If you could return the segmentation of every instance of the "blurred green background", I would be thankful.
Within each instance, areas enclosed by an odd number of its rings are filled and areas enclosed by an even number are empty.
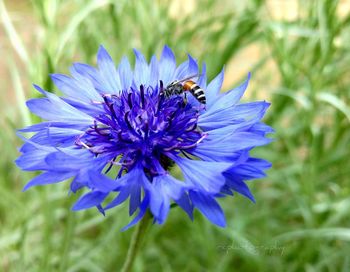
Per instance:
[[[148,58],[153,54],[159,55],[164,44],[172,46],[179,62],[185,60],[187,51],[199,60],[207,63],[210,80],[225,66],[224,91],[240,83],[250,70],[252,79],[244,100],[264,99],[273,103],[264,121],[276,129],[273,144],[256,149],[255,154],[271,161],[273,165],[266,178],[249,182],[257,201],[255,205],[240,195],[220,200],[227,217],[228,226],[224,230],[213,226],[196,211],[193,224],[180,210],[173,209],[164,226],[153,225],[134,266],[137,271],[350,271],[350,200],[349,195],[350,143],[350,1],[312,1],[280,0],[218,1],[210,0],[164,1],[60,0],[0,1],[0,65],[0,148],[0,271],[118,271],[125,257],[132,231],[120,232],[120,228],[128,222],[126,205],[109,211],[104,219],[95,209],[74,213],[69,209],[79,196],[67,196],[68,182],[50,186],[33,188],[24,194],[20,191],[35,173],[25,173],[18,170],[13,162],[19,154],[17,149],[22,143],[15,135],[15,130],[38,120],[25,108],[25,99],[40,96],[31,86],[33,82],[54,91],[47,74],[54,72],[68,73],[70,65],[75,61],[94,64],[98,46],[103,43],[117,63],[124,54],[133,60],[132,48],[139,48]]]

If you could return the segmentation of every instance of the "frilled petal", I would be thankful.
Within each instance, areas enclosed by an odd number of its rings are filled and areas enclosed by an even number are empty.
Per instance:
[[[232,178],[228,175],[227,176],[227,180],[225,186],[229,187],[228,188],[237,192],[251,200],[251,201],[255,203],[255,201],[254,197],[250,191],[247,185],[242,180],[238,179]]]
[[[250,74],[248,74],[247,80],[241,85],[240,86],[229,91],[220,96],[219,98],[215,100],[211,107],[207,108],[206,115],[210,115],[213,114],[218,111],[222,111],[228,108],[235,106],[239,101],[246,89],[248,85],[250,78]]]
[[[214,135],[210,135],[199,145],[194,149],[191,153],[203,159],[211,161],[234,161],[237,157],[236,152],[267,144],[272,140],[263,136],[248,132],[237,132],[218,137]]]
[[[197,83],[198,83],[199,86],[205,90],[207,89],[207,78],[206,69],[206,65],[204,62],[202,65],[202,69]]]
[[[250,199],[253,202],[255,202],[254,196],[253,196],[248,187],[244,181],[245,180],[255,179],[265,177],[265,170],[271,167],[271,163],[262,159],[252,158],[247,158],[244,162],[238,163],[232,167],[225,171],[224,175],[226,178],[226,182],[225,186],[230,189],[243,195]]]
[[[274,129],[267,125],[260,122],[261,123],[257,123],[250,127],[249,130],[250,132],[262,135],[265,135],[269,133],[273,133],[274,131]]]
[[[98,191],[93,191],[84,195],[76,202],[72,208],[72,210],[76,211],[81,210],[87,209],[93,207],[100,205],[108,195],[108,193],[106,193]]]
[[[257,123],[261,120],[270,104],[263,101],[261,102],[257,102],[241,104],[231,107],[225,109],[221,109],[217,111],[210,114],[206,112],[202,114],[199,118],[198,123],[201,127],[207,130],[211,130],[219,128],[228,128],[233,125],[238,130],[241,126],[243,129],[247,129]]]
[[[188,56],[188,60],[177,67],[174,78],[177,80],[181,80],[185,78],[198,76],[199,74],[198,65],[195,59],[193,59],[189,54]]]
[[[222,210],[219,204],[215,201],[214,197],[201,193],[194,191],[190,191],[190,197],[193,204],[196,208],[214,224],[221,227],[225,227],[226,223],[224,215]]]
[[[88,183],[89,187],[95,190],[108,193],[112,191],[116,190],[121,181],[121,179],[125,179],[125,176],[124,176],[118,180],[114,180],[99,172],[93,170],[89,170],[87,174],[88,178]]]
[[[178,165],[181,169],[184,175],[186,182],[188,182],[190,187],[197,188],[206,192],[215,193],[219,192],[224,183],[225,179],[222,174],[223,172],[231,166],[231,163],[221,162],[212,162],[195,160],[191,160],[183,158],[173,158]]]
[[[160,59],[159,64],[160,69],[159,70],[159,78],[163,81],[164,85],[165,86],[166,86],[174,79],[174,75],[176,67],[176,60],[174,54],[171,49],[167,46],[164,46]]]
[[[193,219],[193,205],[190,200],[188,194],[189,193],[183,193],[180,198],[175,200],[176,204],[180,206],[187,214],[192,221]]]
[[[148,208],[150,199],[149,195],[146,193],[144,198],[143,199],[139,208],[139,212],[135,218],[126,226],[121,229],[121,231],[124,231],[128,229],[136,224],[142,219],[146,212]]]
[[[248,158],[244,163],[238,164],[228,169],[225,173],[226,174],[237,179],[247,180],[261,178],[265,177],[266,175],[264,171],[270,168],[272,164],[267,161],[261,159],[253,158]]]
[[[44,122],[32,125],[22,129],[19,129],[18,132],[24,132],[22,133],[33,132],[38,132],[44,129],[44,130],[51,127],[60,128],[67,128],[84,131],[89,127],[89,125],[85,123],[86,124],[78,122],[80,121],[75,122],[73,121],[74,122],[68,121],[70,122],[58,121],[47,121],[49,122]]]
[[[48,128],[42,130],[30,138],[31,141],[41,145],[53,146],[56,147],[56,146],[63,147],[66,145],[71,145],[71,143],[75,141],[76,137],[80,135],[85,132],[80,130],[65,128],[48,127]],[[26,152],[26,147],[33,147],[33,145],[29,144],[28,146],[24,145],[21,150],[21,152]]]
[[[150,74],[150,78],[149,85],[153,88],[155,89],[159,82],[159,66],[157,58],[154,55],[151,59],[150,66],[149,64]]]
[[[150,69],[146,60],[144,56],[138,50],[134,49],[135,59],[134,80],[135,88],[139,89],[140,85],[144,85],[148,86],[149,85],[150,77]]]
[[[104,93],[115,94],[119,94],[119,93],[121,89],[121,85],[119,75],[117,72],[115,65],[111,57],[108,53],[103,46],[100,46],[97,56],[97,61],[100,73],[100,78],[102,79],[103,83],[103,90],[100,90]]]
[[[185,75],[184,76],[184,77],[193,76],[198,76],[199,74],[199,70],[197,61],[193,58],[192,57],[192,56],[188,54],[188,61],[189,59],[188,65],[188,69],[187,73],[189,74]]]
[[[72,75],[78,74],[84,77],[92,82],[93,85],[96,90],[100,93],[105,89],[104,87],[104,83],[101,77],[99,72],[96,68],[86,64],[80,63],[76,63],[73,65],[73,69],[71,69]]]
[[[134,167],[131,171],[120,178],[116,180],[117,186],[116,190],[119,191],[119,195],[113,200],[105,207],[106,210],[116,206],[120,204],[130,196],[129,207],[129,214],[132,215],[136,211],[140,204],[141,200],[141,189],[146,186],[149,181],[140,167]]]
[[[129,215],[132,216],[139,206],[141,201],[141,187],[139,184],[135,184],[134,182],[133,186],[129,186],[130,193],[129,208]]]
[[[15,162],[17,166],[23,170],[28,171],[33,171],[40,170],[44,171],[46,170],[50,170],[49,167],[45,161],[45,158],[50,154],[57,151],[54,147],[43,145],[38,144],[31,140],[26,138],[19,133],[16,134],[20,137],[25,143],[21,150],[23,153]]]
[[[42,93],[46,95],[46,98],[30,99],[32,100],[27,101],[27,105],[30,110],[35,114],[44,119],[49,120],[54,120],[58,121],[61,120],[74,121],[82,123],[90,123],[94,120],[90,116],[76,109],[52,93],[46,92],[38,86],[34,84],[34,87]]]
[[[22,154],[15,162],[17,166],[21,169],[25,171],[47,170],[48,166],[45,162],[45,158],[48,154],[48,151],[44,150],[34,149],[29,152]]]
[[[183,192],[186,188],[186,184],[177,180],[168,174],[160,176],[154,178],[152,182],[147,188],[150,194],[150,209],[157,223],[160,224],[164,223],[170,208],[170,204],[171,200],[179,200],[182,196]]]
[[[65,94],[69,97],[86,102],[97,101],[101,101],[103,100],[100,94],[96,90],[93,85],[89,80],[82,76],[73,69],[71,69],[71,73],[77,78],[72,78],[65,75],[57,74],[51,74],[51,78],[56,86]]]
[[[186,61],[182,63],[176,68],[175,72],[174,77],[173,79],[180,80],[184,78],[188,75],[189,76],[188,72],[189,60]]]
[[[105,111],[101,105],[103,103],[98,101],[84,102],[79,100],[68,98],[62,98],[62,100],[75,108],[83,113],[84,113],[94,118],[95,117],[98,115],[104,114],[106,112]]]
[[[50,184],[57,183],[68,179],[72,177],[73,175],[73,173],[69,172],[62,172],[48,171],[37,176],[27,183],[23,190],[24,191],[28,190],[30,187],[34,186]]]
[[[89,177],[87,172],[89,171],[83,169],[83,170],[78,171],[78,172],[75,177],[72,181],[70,185],[70,191],[74,193],[75,193],[82,188],[87,186],[89,182]]]
[[[124,56],[121,60],[121,61],[118,68],[119,78],[120,76],[122,90],[126,90],[130,88],[132,84],[133,76],[133,72],[131,68],[131,66],[126,56]]]
[[[61,151],[53,152],[46,156],[45,161],[49,169],[60,171],[77,171],[83,168],[87,169],[90,167],[94,168],[97,171],[101,171],[105,164],[109,161],[108,157],[96,157],[88,151],[80,149],[75,150],[71,149],[64,149],[66,150],[61,149]]]
[[[219,93],[221,89],[222,84],[224,79],[224,69],[222,69],[222,70],[208,85],[205,92],[207,100],[207,107],[208,109],[211,108],[211,107],[219,97]],[[207,112],[204,112],[204,116],[206,113]]]

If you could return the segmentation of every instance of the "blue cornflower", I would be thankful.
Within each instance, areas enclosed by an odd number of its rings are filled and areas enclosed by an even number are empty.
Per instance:
[[[25,186],[24,190],[33,186],[60,182],[72,178],[70,189],[74,193],[83,187],[89,191],[74,204],[73,211],[96,207],[102,212],[118,205],[129,199],[129,212],[132,216],[138,209],[138,213],[125,228],[132,226],[140,220],[149,209],[156,223],[162,224],[166,219],[171,203],[175,203],[185,211],[192,220],[195,207],[213,223],[219,226],[225,226],[225,218],[216,198],[237,192],[255,201],[244,181],[264,176],[264,170],[270,167],[270,163],[264,160],[250,157],[249,152],[253,147],[268,144],[271,140],[264,136],[273,130],[260,121],[269,105],[265,101],[238,104],[248,84],[249,78],[240,86],[226,93],[220,93],[224,75],[223,70],[207,85],[205,64],[200,71],[196,62],[190,55],[187,61],[177,66],[174,54],[166,45],[159,60],[154,56],[148,64],[143,55],[135,49],[136,62],[133,70],[125,56],[117,68],[107,52],[101,45],[97,58],[98,69],[78,62],[70,69],[72,77],[54,73],[50,77],[65,96],[59,97],[34,85],[34,87],[46,97],[28,100],[27,105],[32,112],[47,121],[25,128],[19,132],[34,133],[29,139],[21,136],[25,142],[20,150],[23,154],[15,161],[20,168],[27,171],[43,171]],[[201,104],[190,93],[165,96],[163,91],[170,83],[197,74],[196,82],[206,92],[206,105]],[[176,165],[181,169],[183,180],[177,179],[168,171]],[[110,202],[105,203],[109,194],[116,198],[108,198]]]

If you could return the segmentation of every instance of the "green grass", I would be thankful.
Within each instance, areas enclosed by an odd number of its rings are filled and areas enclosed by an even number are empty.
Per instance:
[[[186,59],[186,51],[207,64],[210,80],[227,63],[251,63],[250,59],[242,59],[242,53],[251,47],[258,51],[258,57],[252,56],[255,62],[243,71],[239,71],[240,75],[253,71],[252,81],[245,99],[264,98],[273,103],[264,121],[276,129],[273,143],[255,151],[256,155],[272,161],[273,165],[266,178],[249,182],[258,204],[253,204],[241,196],[220,200],[227,217],[228,227],[222,230],[210,224],[197,212],[193,223],[179,210],[173,209],[164,226],[153,225],[134,267],[137,271],[350,271],[350,201],[349,197],[350,117],[350,13],[339,17],[340,1],[299,1],[297,17],[289,19],[275,19],[271,14],[271,6],[264,1],[252,0],[243,5],[243,1],[195,1],[194,10],[186,15],[186,4],[174,11],[175,1],[102,1],[32,0],[28,11],[35,16],[32,36],[36,39],[34,45],[24,41],[24,33],[16,32],[16,24],[27,24],[12,12],[7,11],[0,0],[0,10],[4,41],[10,45],[2,55],[10,76],[2,79],[0,98],[1,118],[0,147],[0,271],[118,271],[124,260],[132,231],[118,232],[128,221],[126,206],[108,212],[105,218],[95,211],[72,212],[70,208],[78,196],[67,196],[68,183],[34,188],[25,193],[20,192],[24,185],[35,174],[19,172],[12,161],[18,156],[17,148],[22,144],[15,134],[16,129],[40,120],[26,110],[24,100],[40,95],[28,86],[33,82],[55,91],[47,74],[54,72],[67,73],[71,63],[76,61],[94,64],[98,45],[103,44],[118,62],[123,54],[133,59],[131,48],[140,48],[148,57],[159,52],[165,43],[173,48],[179,61]],[[227,68],[226,78],[239,80],[236,74],[239,68],[231,70]]]

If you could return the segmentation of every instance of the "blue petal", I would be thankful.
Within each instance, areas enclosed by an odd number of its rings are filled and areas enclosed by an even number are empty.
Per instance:
[[[146,212],[149,205],[149,195],[147,194],[145,194],[145,196],[140,206],[140,210],[138,215],[126,226],[121,229],[121,231],[124,231],[128,229],[140,221]]]
[[[164,84],[164,86],[166,86],[173,80],[176,67],[176,60],[174,54],[171,49],[167,46],[164,46],[161,57],[160,56],[159,67],[160,67],[159,72],[159,76],[160,80],[162,80]]]
[[[127,200],[126,199],[130,196],[129,190],[125,189],[122,189],[118,195],[117,196],[117,197],[112,200],[104,209],[105,210],[109,209],[121,204],[122,203]]]
[[[75,140],[75,138],[83,133],[82,131],[78,130],[63,128],[47,127],[49,128],[44,129],[36,134],[32,137],[31,136],[30,140],[41,145],[56,146],[58,146],[63,147],[67,142],[70,146]],[[25,152],[26,150],[22,148],[20,152]]]
[[[252,166],[247,163],[248,164],[243,164],[228,170],[228,172],[232,172],[235,175],[245,180],[261,178],[265,177],[266,175],[263,170],[264,169],[259,169]]]
[[[115,94],[119,94],[121,90],[121,85],[119,75],[117,72],[115,65],[111,57],[108,53],[103,46],[100,46],[97,56],[97,61],[100,72],[100,76],[104,83],[103,87],[104,87],[103,93]]]
[[[88,193],[83,196],[76,202],[72,208],[72,210],[76,211],[90,208],[101,204],[102,201],[107,197],[108,193],[106,193],[98,191],[93,191],[89,193]]]
[[[151,59],[150,66],[150,81],[149,85],[154,88],[158,85],[159,75],[159,67],[157,58],[154,55]]]
[[[97,190],[103,192],[109,192],[113,191],[117,188],[118,184],[118,182],[117,181],[110,178],[103,174],[93,170],[91,170],[87,172],[89,180],[88,184],[91,189]]]
[[[243,84],[238,87],[231,90],[223,94],[219,99],[215,100],[215,104],[214,102],[211,107],[209,107],[206,113],[209,115],[217,111],[223,110],[224,109],[229,108],[237,104],[244,93],[248,85],[250,78],[250,72],[247,79]],[[208,90],[208,94],[210,93]]]
[[[268,161],[263,159],[255,158],[250,158],[247,160],[247,164],[248,163],[253,166],[257,168],[264,169],[264,170],[269,168],[273,165]]]
[[[95,89],[91,82],[83,77],[76,73],[77,78],[79,75],[79,80],[69,77],[65,75],[57,74],[51,74],[51,78],[56,86],[65,94],[70,97],[87,102],[94,101],[101,101],[103,100],[101,96]],[[71,71],[74,73],[74,70]]]
[[[184,190],[186,186],[184,182],[180,182],[171,176],[167,174],[166,175],[158,176],[154,178],[151,185],[147,187],[150,194],[150,208],[153,215],[158,224],[164,223],[170,208],[170,203],[171,199],[175,200],[175,201],[181,198]]]
[[[141,188],[147,184],[148,182],[147,178],[144,173],[143,169],[139,167],[135,167],[130,173],[129,182],[126,185],[129,191],[130,196],[129,207],[129,215],[135,214],[134,213],[139,206],[141,201]],[[131,178],[132,180],[131,182],[130,180]]]
[[[90,66],[86,64],[78,63],[73,64],[74,72],[71,68],[72,75],[76,76],[74,75],[77,73],[86,78],[90,80],[97,91],[101,93],[104,89],[103,84],[104,86],[103,81],[100,76],[99,71],[94,67]]]
[[[38,149],[34,149],[29,152],[22,154],[15,162],[18,167],[25,171],[26,171],[49,170],[50,168],[45,161],[45,159],[50,152],[46,150]]]
[[[102,206],[101,205],[97,205],[96,207],[99,212],[104,216],[105,216],[105,212]]]
[[[192,221],[193,221],[193,206],[191,202],[190,201],[189,197],[185,192],[180,198],[175,200],[176,204],[178,205],[185,211]]]
[[[241,126],[245,128],[247,124],[250,127],[261,120],[270,104],[264,101],[260,101],[262,102],[257,102],[241,104],[237,105],[233,107],[225,108],[218,110],[209,114],[208,111],[205,112],[199,116],[198,125],[202,128],[207,130],[211,130],[223,127],[227,127],[231,125],[236,125],[237,129]]]
[[[262,178],[266,176],[267,175],[263,172],[267,169],[271,167],[271,162],[270,164],[268,161],[252,158],[247,159],[244,163],[238,164],[235,166],[229,169],[224,174],[228,174],[232,177],[245,180],[260,178]]]
[[[49,127],[63,128],[67,128],[79,130],[84,131],[91,125],[89,124],[83,124],[78,121],[79,122],[75,122],[67,121],[68,122],[60,121],[51,121],[47,122],[44,122],[32,125],[22,129],[19,129],[18,132],[36,132],[40,131]]]
[[[32,140],[25,137],[18,131],[16,134],[19,138],[21,138],[24,142],[29,144],[36,148],[37,149],[47,151],[48,153],[52,152],[56,152],[57,149],[54,147],[49,146],[45,145],[41,145],[33,141]],[[30,150],[32,150],[31,148]]]
[[[206,65],[204,62],[202,65],[202,70],[199,78],[197,83],[198,83],[199,86],[205,90],[207,89],[207,80],[206,69]]]
[[[93,121],[92,117],[76,109],[52,93],[46,92],[36,85],[34,85],[35,88],[46,95],[46,98],[32,99],[27,101],[27,105],[30,110],[35,114],[44,119],[50,120],[63,121],[74,121],[83,123],[87,123],[91,124]]]
[[[263,136],[248,132],[239,132],[235,133],[231,133],[221,137],[217,137],[209,135],[206,139],[199,144],[191,153],[203,159],[209,160],[220,161],[229,161],[236,156],[235,152],[267,144],[271,142],[271,139],[263,137]]]
[[[225,227],[226,223],[224,215],[222,210],[220,206],[215,200],[213,197],[202,194],[194,191],[190,191],[190,197],[194,206],[199,209],[199,211],[211,221],[212,223],[221,227]]]
[[[168,196],[165,196],[161,194],[164,192],[159,191],[155,188],[152,186],[148,192],[149,192],[150,196],[150,209],[153,215],[156,222],[160,224],[162,224],[165,219],[170,208],[170,201]],[[164,210],[164,206],[166,206],[165,208]]]
[[[247,185],[241,180],[237,179],[233,179],[229,177],[229,175],[226,176],[228,177],[227,180],[226,185],[228,186],[235,191],[246,197],[255,203],[255,201],[254,197],[250,191]]]
[[[80,189],[87,186],[88,182],[89,182],[89,177],[86,170],[80,170],[77,174],[75,178],[72,181],[70,185],[70,190],[74,193],[75,193]]]
[[[219,97],[219,93],[221,89],[224,78],[224,69],[222,69],[222,70],[209,84],[206,89],[205,96],[206,94],[207,104],[207,108],[209,109]]]
[[[158,192],[161,192],[163,196],[168,196],[174,200],[180,199],[184,191],[187,187],[186,183],[180,181],[168,174],[164,175],[155,177],[152,182],[152,186],[154,186]]]
[[[187,182],[189,182],[193,187],[207,192],[214,193],[219,192],[224,183],[225,178],[223,177],[222,173],[232,165],[231,163],[219,162],[211,162],[205,161],[191,160],[183,158],[174,157],[173,160],[178,164],[182,171]]]
[[[139,169],[136,167],[135,168],[128,172],[128,173],[117,179],[116,178],[116,183],[118,184],[116,189],[120,192],[117,197],[108,204],[105,208],[105,210],[112,208],[120,204],[126,200],[130,195],[131,187],[136,185],[137,187],[138,183]],[[141,186],[142,184],[138,185]]]
[[[253,133],[259,134],[264,136],[265,135],[269,133],[273,133],[274,131],[274,129],[267,125],[262,123],[257,123],[250,127],[249,131]]]
[[[33,171],[44,170],[48,170],[48,168],[44,160],[47,155],[47,152],[40,150],[36,150],[36,151],[28,153],[22,154],[19,158],[15,160],[16,165],[22,170],[25,171]]]
[[[118,72],[120,77],[122,89],[124,90],[128,90],[132,84],[133,74],[130,64],[127,57],[125,55],[121,60],[121,61],[118,68]]]
[[[175,72],[174,79],[179,80],[180,80],[189,76],[188,69],[189,62],[188,60],[182,63],[176,68]]]
[[[69,150],[69,149],[65,151],[72,153],[70,154],[61,151],[52,153],[48,155],[45,159],[45,161],[50,168],[54,170],[55,169],[58,171],[77,171],[83,168],[93,167],[97,171],[101,171],[103,167],[107,164],[110,158],[106,157],[96,157],[91,153],[87,150],[81,149]]]
[[[135,63],[134,76],[134,80],[135,86],[137,89],[141,86],[139,85],[149,85],[150,75],[150,70],[144,56],[138,51],[139,50],[134,49],[134,53],[136,58]]]
[[[220,193],[228,195],[233,196],[233,192],[232,192],[230,187],[229,186],[225,184],[221,189],[221,192]]]
[[[138,186],[140,185],[134,183],[133,185],[135,186],[129,186],[130,192],[129,210],[129,214],[130,216],[134,214],[135,210],[136,211],[140,204],[141,200],[141,186]]]
[[[131,171],[124,175],[120,178],[116,180],[117,185],[116,190],[120,191],[120,194],[111,202],[104,209],[109,209],[119,204],[125,200],[130,195],[129,208],[129,214],[132,215],[140,205],[141,193],[141,188],[145,187],[149,182],[146,177],[141,167],[136,165]]]
[[[33,186],[51,184],[56,183],[69,179],[71,176],[72,178],[73,173],[69,172],[59,172],[49,171],[51,172],[46,172],[41,174],[37,176],[27,183],[25,187],[24,186],[23,191],[25,191],[31,187]]]
[[[179,65],[175,72],[175,79],[180,80],[181,80],[190,76],[198,76],[199,72],[198,71],[198,65],[196,61],[189,55],[188,56],[188,60],[185,62]]]
[[[188,75],[185,76],[189,77],[187,76],[192,76],[199,75],[199,70],[198,65],[196,60],[194,59],[188,54],[189,63],[188,64]]]
[[[80,111],[94,118],[99,115],[104,114],[106,113],[105,109],[104,109],[102,104],[96,100],[97,101],[92,101],[88,103],[83,101],[69,98],[64,98],[63,96],[62,100],[75,108]]]

